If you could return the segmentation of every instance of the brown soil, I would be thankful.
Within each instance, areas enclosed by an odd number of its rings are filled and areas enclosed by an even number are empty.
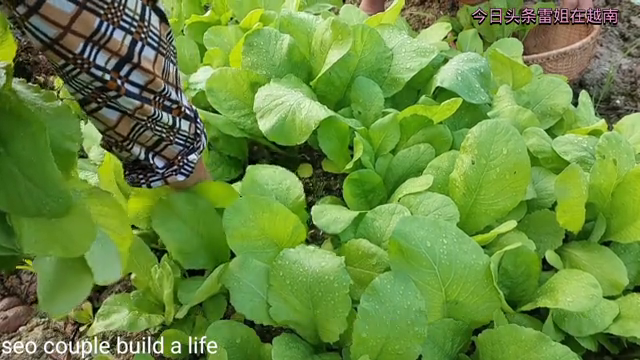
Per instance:
[[[18,43],[18,49],[14,63],[14,76],[18,78],[26,79],[28,82],[35,83],[47,89],[54,89],[54,85],[50,78],[56,75],[54,68],[44,55],[43,55],[34,47],[32,43],[27,40],[18,33],[14,33]]]
[[[37,282],[35,274],[28,271],[21,270],[9,275],[0,275],[0,304],[9,304],[0,308],[0,325],[6,325],[3,321],[3,316],[11,316],[16,319],[17,309],[21,310],[20,313],[26,314],[27,307],[29,309],[28,316],[20,317],[20,328],[3,335],[0,328],[0,343],[7,341],[14,343],[20,341],[24,342],[32,341],[41,346],[47,341],[77,341],[82,339],[84,332],[80,325],[68,319],[53,320],[48,318],[45,314],[37,311]],[[96,287],[89,299],[93,306],[95,311],[108,296],[118,293],[132,291],[133,287],[129,279],[125,278],[121,281],[108,287]],[[7,360],[75,360],[77,357],[67,356],[53,356],[45,354],[41,349],[35,354],[19,354],[3,355],[0,359]],[[149,334],[145,333],[137,334],[112,333],[103,335],[99,340],[109,341],[111,349],[116,349],[116,340],[118,336],[125,341],[136,341]],[[126,360],[123,356],[117,360]]]
[[[588,91],[594,99],[594,104],[599,104],[597,109],[602,116],[613,122],[628,114],[640,111],[640,7],[627,0],[596,0],[596,6],[603,8],[619,8],[619,23],[617,27],[609,26],[605,27],[600,39],[597,52],[589,67],[575,87],[577,90],[584,89]]]
[[[7,276],[0,274],[0,299],[15,297],[21,300],[21,303],[25,305],[33,305],[37,303],[37,298],[36,289],[37,283],[35,274],[27,271],[18,271],[15,273]]]

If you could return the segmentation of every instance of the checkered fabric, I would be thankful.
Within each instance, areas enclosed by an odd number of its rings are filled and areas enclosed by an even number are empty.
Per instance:
[[[176,52],[173,36],[165,14],[155,1],[145,0],[0,0],[9,8],[11,21],[19,26],[52,63],[69,90],[103,136],[103,147],[118,157],[124,163],[126,182],[135,187],[156,187],[185,180],[191,175],[206,145],[206,132],[198,114],[181,89],[180,75],[176,65]]]

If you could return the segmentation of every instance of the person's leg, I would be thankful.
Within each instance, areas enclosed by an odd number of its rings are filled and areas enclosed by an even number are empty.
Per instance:
[[[67,88],[103,136],[101,145],[122,161],[126,180],[132,187],[157,187],[167,185],[177,188],[185,188],[211,179],[202,157],[207,144],[206,129],[197,111],[183,91],[175,53],[174,37],[168,19],[155,0],[123,0],[119,1],[97,0],[76,1],[72,0],[40,1],[29,0],[0,0],[0,5],[8,5],[5,10],[15,24],[25,32],[35,45],[56,67]]]
[[[369,15],[373,15],[377,13],[383,12],[385,9],[385,0],[362,0],[360,7],[361,11],[362,10]]]

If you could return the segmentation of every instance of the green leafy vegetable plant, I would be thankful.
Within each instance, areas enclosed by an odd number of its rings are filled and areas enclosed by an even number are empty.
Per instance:
[[[458,11],[455,17],[445,16],[439,19],[437,23],[425,30],[420,36],[440,41],[445,39],[454,44],[457,51],[482,53],[494,43],[499,40],[513,37],[523,41],[534,28],[540,24],[539,9],[550,9],[549,17],[554,16],[552,11],[556,6],[554,2],[536,1],[532,4],[525,4],[523,0],[491,0],[477,5],[463,5]],[[493,19],[498,16],[498,21]]]
[[[627,115],[611,128],[597,115],[588,92],[581,92],[576,104],[566,79],[524,64],[522,43],[514,38],[495,39],[485,50],[468,41],[468,52],[451,52],[443,41],[451,29],[439,22],[416,36],[399,15],[404,2],[397,0],[385,12],[369,18],[355,6],[315,1],[214,1],[204,6],[200,1],[164,1],[177,37],[180,66],[190,96],[207,126],[210,144],[206,157],[215,180],[179,193],[168,189],[132,189],[125,184],[118,160],[98,149],[99,135],[90,125],[79,122],[74,103],[12,77],[11,65],[0,70],[0,110],[8,116],[0,124],[0,265],[29,257],[38,276],[39,308],[56,317],[66,315],[84,302],[96,285],[105,287],[129,275],[135,291],[111,295],[95,313],[75,310],[71,315],[89,325],[88,337],[111,331],[152,332],[165,341],[188,343],[188,338],[205,336],[218,342],[219,352],[209,359],[352,359],[356,360],[475,359],[579,359],[587,352],[615,354],[638,342],[640,303],[640,114]],[[309,203],[303,182],[313,181],[320,166],[307,179],[308,167],[248,164],[249,144],[256,142],[278,153],[305,144],[322,154],[324,171],[344,174],[340,196],[326,196]],[[268,342],[257,335],[260,329],[286,330]],[[166,354],[170,358],[186,358],[188,354]],[[80,148],[88,156],[77,159]]]

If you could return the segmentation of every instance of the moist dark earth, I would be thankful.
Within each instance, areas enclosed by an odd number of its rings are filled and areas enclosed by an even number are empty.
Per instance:
[[[619,25],[605,27],[600,37],[597,52],[581,79],[572,84],[577,95],[582,88],[590,92],[599,115],[613,123],[629,113],[640,112],[640,7],[627,0],[596,0],[596,7],[619,9]],[[82,337],[80,325],[68,320],[53,321],[37,311],[36,302],[36,277],[28,271],[19,271],[10,275],[0,275],[0,341],[34,341],[41,344],[47,341],[74,341]],[[272,163],[288,167],[293,170],[302,162],[309,162],[314,168],[313,176],[303,180],[310,208],[319,198],[328,195],[339,195],[343,176],[324,173],[319,165],[322,159],[312,148],[299,148],[299,158],[292,162],[290,157],[284,157],[259,146],[254,146],[251,152],[250,163]],[[52,87],[53,68],[39,52],[27,41],[18,35],[19,49],[15,62],[15,76],[48,88]],[[440,16],[456,14],[458,1],[444,0],[408,0],[403,14],[416,31],[433,24]],[[96,309],[110,294],[132,290],[129,280],[124,280],[108,288],[96,288],[89,300]],[[615,356],[589,353],[584,359],[603,360],[640,359],[640,349],[631,349],[626,353]],[[42,353],[33,355],[22,355],[0,356],[4,360],[70,360],[76,358],[69,356],[50,357]],[[255,328],[262,340],[268,342],[284,330],[247,323]],[[322,234],[312,228],[309,235],[309,241],[318,244],[323,241]],[[150,334],[128,335],[128,340],[134,341]],[[110,334],[101,340],[115,341],[115,337],[122,334]],[[235,313],[231,306],[224,318],[229,318]],[[119,357],[124,360],[131,357]],[[357,0],[349,0],[351,4]]]

